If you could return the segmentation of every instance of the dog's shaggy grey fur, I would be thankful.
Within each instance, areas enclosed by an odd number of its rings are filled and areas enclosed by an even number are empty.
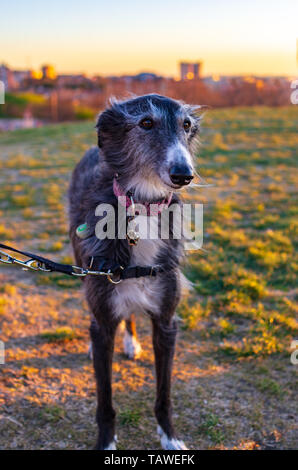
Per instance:
[[[97,119],[98,147],[89,150],[74,170],[69,191],[70,211],[70,234],[77,265],[87,267],[91,256],[106,260],[106,267],[138,265],[161,265],[165,271],[152,278],[128,279],[117,285],[113,285],[104,277],[88,276],[84,283],[85,293],[92,315],[90,331],[91,336],[98,397],[97,420],[99,430],[96,449],[115,449],[115,412],[112,405],[111,378],[113,346],[117,326],[122,319],[126,319],[128,333],[134,335],[130,313],[147,312],[152,321],[157,385],[157,395],[155,410],[163,447],[169,449],[184,449],[184,444],[176,438],[171,416],[170,384],[177,326],[174,313],[179,300],[181,287],[179,265],[182,255],[182,242],[170,236],[170,240],[140,240],[136,247],[130,246],[126,239],[100,240],[95,236],[95,226],[98,221],[94,211],[99,204],[108,203],[117,208],[117,200],[113,191],[113,178],[117,173],[119,185],[126,191],[133,191],[136,201],[154,201],[168,196],[170,192],[175,191],[170,205],[180,202],[176,192],[181,186],[171,180],[171,168],[175,167],[190,174],[193,170],[191,159],[193,142],[199,128],[199,119],[195,108],[159,95],[148,95],[121,102],[114,101]],[[83,240],[77,237],[76,228],[87,221],[90,236]],[[145,118],[153,124],[151,129],[145,129],[142,124]],[[170,225],[170,235],[174,228]]]

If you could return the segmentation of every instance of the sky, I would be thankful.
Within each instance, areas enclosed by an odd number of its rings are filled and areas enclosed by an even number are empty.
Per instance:
[[[0,41],[0,61],[16,69],[32,68],[37,70],[43,63],[53,64],[59,73],[81,73],[105,75],[133,74],[143,71],[149,71],[168,76],[178,76],[178,61],[203,61],[202,75],[218,74],[225,75],[297,75],[296,49],[298,17],[298,2],[294,0],[129,0],[58,0],[42,1],[38,0],[14,1],[0,0],[1,14]]]

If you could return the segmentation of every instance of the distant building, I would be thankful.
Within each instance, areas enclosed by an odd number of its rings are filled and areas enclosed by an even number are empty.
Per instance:
[[[180,76],[181,80],[193,80],[198,79],[200,78],[201,62],[192,63],[190,62],[181,62],[180,65]]]
[[[34,80],[41,80],[43,77],[43,72],[40,70],[30,70],[30,78]]]
[[[13,71],[7,66],[5,64],[1,64],[3,65],[0,65],[0,79],[4,84],[6,90],[9,90],[17,87],[17,85],[16,80],[15,80]]]
[[[57,74],[55,68],[51,65],[45,65],[43,66],[42,67],[42,78],[45,79],[55,80],[57,76]]]
[[[22,85],[24,81],[30,77],[30,70],[13,70],[4,64],[0,65],[0,80],[4,83],[5,87],[6,90],[10,90],[19,89]]]
[[[139,81],[149,81],[159,79],[160,77],[153,73],[147,72],[143,72],[138,74],[134,76],[133,77],[133,78]]]
[[[106,78],[110,79],[108,80],[119,81],[124,80],[127,82],[135,81],[142,82],[149,82],[158,80],[163,79],[163,77],[151,72],[142,72],[135,75],[110,76]]]
[[[25,80],[29,79],[31,75],[31,71],[29,70],[14,70],[13,72],[13,76],[15,81],[17,85],[16,88],[20,88],[22,87]]]
[[[57,76],[57,84],[59,88],[67,88],[72,89],[81,88],[90,89],[95,87],[96,86],[96,82],[89,78],[84,74],[63,74]]]

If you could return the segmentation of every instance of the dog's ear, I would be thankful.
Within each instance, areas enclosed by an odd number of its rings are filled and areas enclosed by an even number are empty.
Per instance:
[[[202,117],[205,111],[211,108],[210,106],[206,105],[187,105],[189,104],[185,105],[186,110],[190,115],[196,119],[201,120]]]
[[[98,137],[98,145],[100,148],[104,146],[104,141],[110,137],[115,141],[123,137],[123,133],[126,127],[126,122],[124,118],[125,116],[125,112],[120,105],[115,102],[111,102],[111,106],[104,111],[98,115],[96,126]]]
[[[114,119],[113,118],[113,114],[111,110],[112,109],[107,109],[98,115],[96,125],[98,140],[98,147],[100,148],[103,146],[104,136],[107,135],[108,131],[110,127],[110,123],[112,123]]]

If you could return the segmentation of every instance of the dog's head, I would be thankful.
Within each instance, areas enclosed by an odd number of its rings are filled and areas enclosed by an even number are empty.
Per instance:
[[[119,175],[126,184],[127,189],[134,189],[141,193],[161,194],[172,190],[176,190],[190,183],[193,177],[194,168],[192,155],[194,147],[195,138],[198,133],[200,117],[198,113],[200,106],[190,106],[166,97],[155,94],[151,94],[120,102],[112,101],[110,107],[100,114],[97,121],[98,139],[98,144],[102,151],[105,159],[115,173]]]

